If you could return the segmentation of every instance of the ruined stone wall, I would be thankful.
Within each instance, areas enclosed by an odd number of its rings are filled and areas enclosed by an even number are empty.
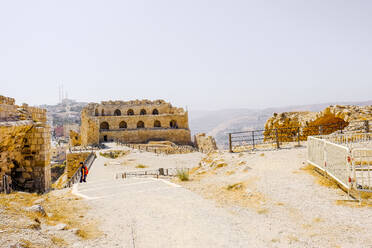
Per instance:
[[[289,132],[293,132],[290,128],[297,127],[301,127],[302,135],[302,139],[306,140],[306,134],[310,135],[327,134],[343,129],[346,131],[359,131],[364,129],[364,124],[363,120],[372,120],[372,106],[357,106],[347,105],[345,106],[339,105],[330,106],[319,112],[294,112],[274,113],[272,117],[268,119],[265,125],[265,138],[275,137],[275,129],[282,129],[280,132],[286,132],[283,129],[287,128]],[[313,128],[321,125],[326,127],[324,129],[319,129]],[[326,128],[328,126],[333,128]],[[292,134],[296,136],[296,133]],[[289,134],[285,136],[291,136]]]
[[[2,179],[3,175],[7,175],[11,178],[11,182],[14,189],[19,190],[45,192],[50,188],[50,128],[46,124],[46,112],[45,110],[25,105],[20,106],[14,105],[16,100],[0,96],[0,111],[2,117],[0,121],[0,188],[2,188]]]
[[[190,140],[190,131],[186,129],[154,129],[150,130],[146,129],[134,129],[136,130],[118,131],[100,131],[100,142],[104,142],[104,137],[106,136],[107,141],[121,141],[125,143],[133,143],[144,144],[150,141],[170,141],[176,144],[183,145],[191,145],[192,143]]]
[[[80,134],[72,130],[70,130],[69,137],[70,146],[81,146],[82,142],[81,143],[81,138]]]
[[[88,113],[89,109],[82,109],[81,120],[80,135],[81,141],[82,146],[95,145],[99,144],[99,123],[97,118],[91,117]]]
[[[80,162],[84,162],[88,157],[90,153],[91,152],[82,152],[80,153],[68,153],[66,157],[66,165],[67,175],[68,179],[70,179],[80,167]]]
[[[154,140],[168,140],[178,144],[191,144],[191,135],[188,122],[188,113],[181,108],[176,108],[162,100],[153,101],[145,100],[140,100],[126,102],[120,101],[103,102],[100,104],[92,103],[86,106],[82,111],[81,140],[83,146],[92,145],[96,145],[101,142],[105,141],[118,140],[129,143],[142,143]]]
[[[196,147],[200,152],[207,153],[218,150],[218,148],[215,139],[211,136],[206,136],[206,134],[204,133],[199,134],[195,135],[194,140],[195,145]]]

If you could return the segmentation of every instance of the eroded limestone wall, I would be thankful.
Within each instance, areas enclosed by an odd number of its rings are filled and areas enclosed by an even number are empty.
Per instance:
[[[289,137],[289,140],[292,132],[294,137],[298,134],[290,128],[301,127],[301,139],[306,140],[308,135],[328,134],[338,130],[353,131],[360,131],[364,130],[364,120],[372,120],[372,106],[368,106],[336,105],[334,106],[330,106],[319,112],[294,112],[274,113],[272,117],[268,119],[265,125],[265,138],[267,139],[275,137],[275,129],[281,129],[282,137]],[[319,126],[323,126],[323,128],[316,128]],[[286,141],[285,139],[280,141]]]
[[[200,152],[207,153],[218,150],[218,148],[215,139],[211,136],[206,136],[206,134],[204,133],[199,134],[195,135],[194,140],[195,145],[196,147]]]
[[[69,138],[70,146],[81,146],[82,142],[81,143],[81,138],[80,134],[72,130],[70,130],[69,134]]]
[[[45,192],[50,188],[50,128],[46,124],[46,111],[42,109],[26,106],[28,105],[17,106],[14,99],[4,97],[0,96],[0,112],[2,117],[0,120],[0,188],[3,188],[2,182],[3,175],[9,176],[13,188],[17,190]]]

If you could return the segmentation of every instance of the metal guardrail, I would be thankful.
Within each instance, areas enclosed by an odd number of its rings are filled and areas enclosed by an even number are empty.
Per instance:
[[[159,176],[171,177],[175,177],[176,176],[181,172],[185,172],[189,175],[190,168],[158,168],[160,169],[152,170],[145,170],[135,171],[121,172],[116,174],[115,178],[118,179],[125,179],[129,177],[145,177],[149,176],[159,178]]]
[[[339,122],[337,123],[332,123],[323,125],[319,125],[302,127],[294,127],[271,129],[264,129],[248,131],[228,133],[228,144],[230,152],[234,152],[234,147],[242,147],[248,149],[256,149],[264,146],[265,145],[273,145],[270,147],[278,149],[287,145],[292,145],[300,146],[302,142],[306,142],[309,136],[327,135],[338,131],[344,134],[344,130],[347,126],[344,122]],[[350,122],[348,126],[353,123],[359,125],[355,125],[357,129],[356,131],[368,133],[370,129],[371,120],[360,121]]]
[[[80,170],[80,166],[71,178],[68,182],[67,182],[65,187],[72,187],[72,185],[80,181],[81,174]],[[93,163],[96,158],[96,154],[93,152],[91,152],[84,162],[84,163],[87,167],[89,171]]]
[[[308,137],[308,163],[316,167],[324,172],[331,177],[350,192],[350,190],[356,190],[359,194],[359,198],[361,202],[361,196],[360,192],[372,192],[372,133],[363,134],[359,133],[354,133],[352,134],[345,134]]]

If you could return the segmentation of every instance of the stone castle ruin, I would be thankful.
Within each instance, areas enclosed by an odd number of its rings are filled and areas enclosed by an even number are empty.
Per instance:
[[[372,113],[372,106],[332,105],[319,112],[301,111],[303,112],[286,112],[278,114],[274,113],[272,117],[268,119],[265,125],[265,133],[264,131],[265,138],[270,139],[271,137],[275,137],[275,130],[280,128],[282,133],[288,131],[281,141],[286,141],[285,138],[290,138],[293,131],[294,130],[290,128],[301,127],[302,133],[301,138],[306,141],[308,135],[318,135],[322,134],[324,135],[332,133],[338,130],[351,131],[355,131],[366,130],[366,120],[370,120]],[[297,135],[294,131],[293,136]],[[316,128],[322,126],[325,128]]]
[[[15,105],[15,99],[2,96],[0,96],[0,190],[4,188],[4,181],[12,185],[13,189],[32,192],[46,192],[50,187],[51,176],[50,171],[50,128],[46,123],[46,110],[28,106],[26,103],[21,106]]]
[[[188,112],[181,108],[177,108],[162,100],[151,101],[147,100],[136,100],[134,101],[110,101],[98,103],[90,103],[82,110],[81,119],[80,137],[82,146],[98,145],[103,142],[110,141],[118,141],[126,143],[139,144],[143,144],[152,141],[169,141],[179,145],[191,145],[191,135],[188,122]]]

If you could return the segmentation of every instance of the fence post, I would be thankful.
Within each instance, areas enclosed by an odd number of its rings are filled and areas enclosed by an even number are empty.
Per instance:
[[[281,148],[280,147],[279,140],[278,132],[278,129],[277,128],[275,129],[276,141],[277,149]]]
[[[254,131],[252,131],[252,139],[253,149],[255,149],[255,142],[254,135]]]
[[[232,153],[233,152],[232,147],[232,135],[233,134],[229,133],[229,152]]]
[[[369,120],[365,120],[364,122],[365,128],[365,132],[368,133],[369,133],[370,129],[369,131]]]
[[[297,130],[297,134],[298,146],[300,146],[300,127],[298,127]]]

